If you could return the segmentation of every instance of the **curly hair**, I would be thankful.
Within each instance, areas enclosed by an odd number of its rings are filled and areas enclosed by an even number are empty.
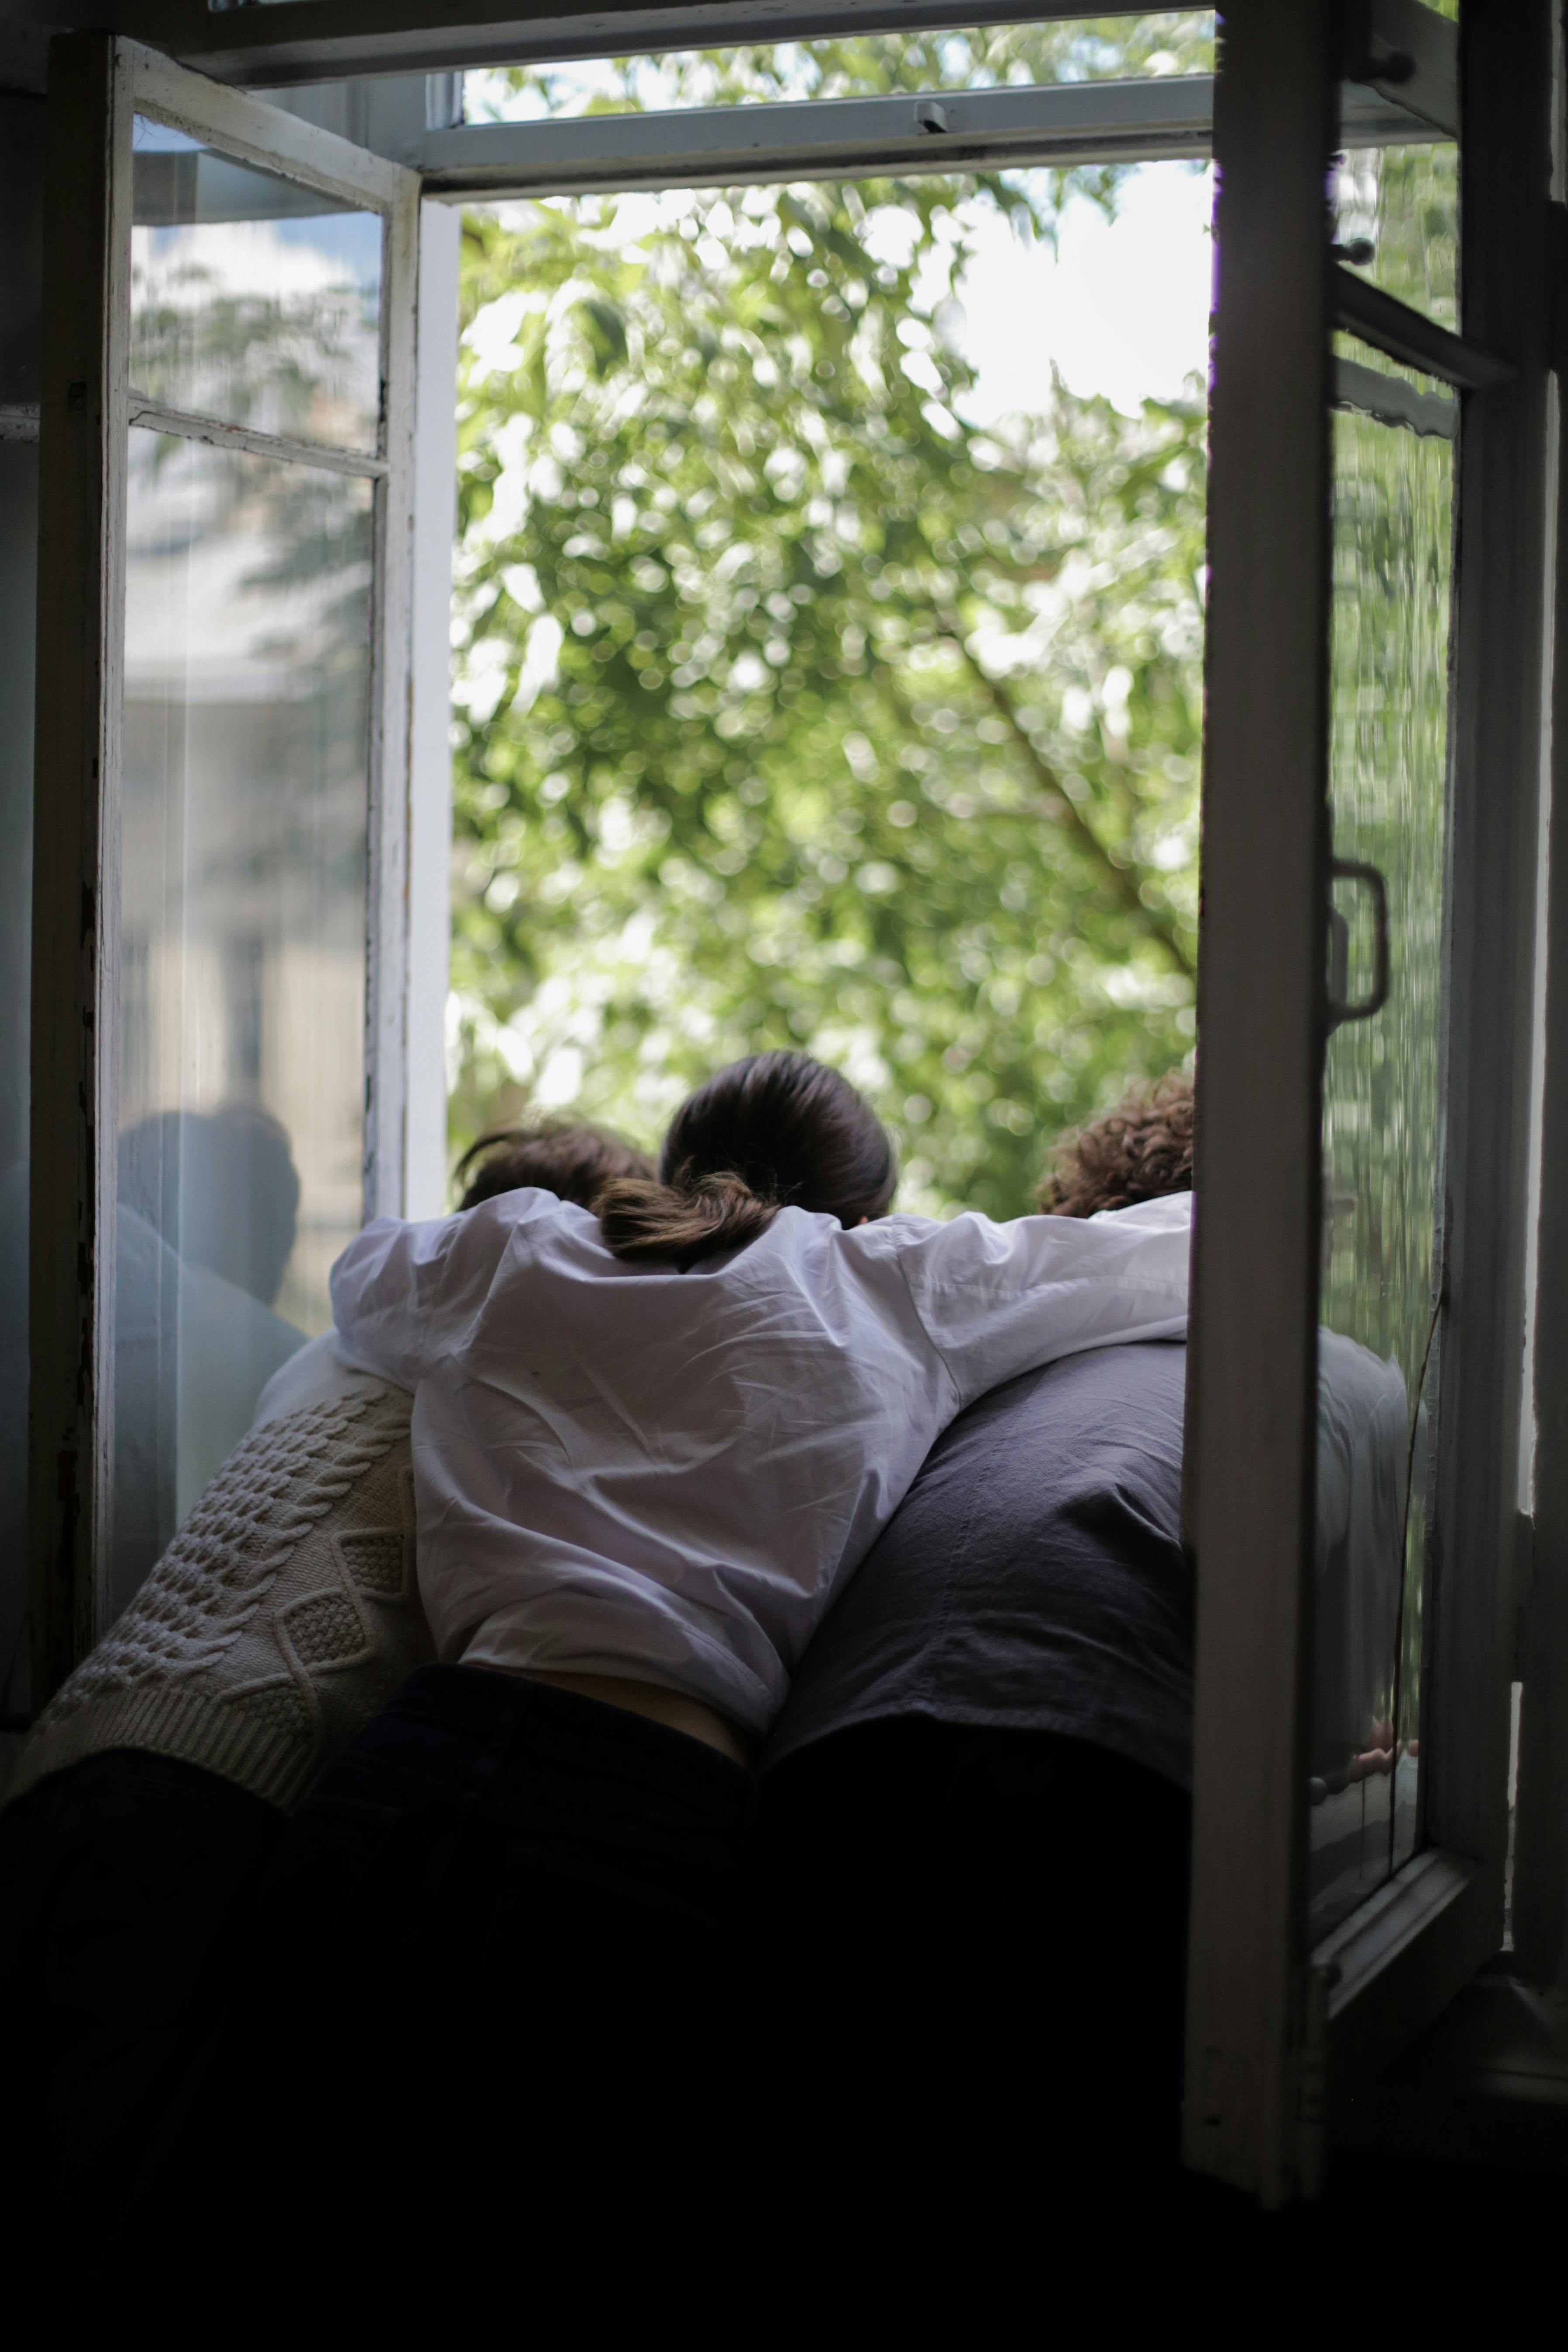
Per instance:
[[[1193,1188],[1194,1094],[1191,1077],[1174,1070],[1152,1084],[1131,1089],[1118,1107],[1097,1120],[1062,1136],[1055,1149],[1052,1166],[1037,1197],[1041,1213],[1081,1218]]]

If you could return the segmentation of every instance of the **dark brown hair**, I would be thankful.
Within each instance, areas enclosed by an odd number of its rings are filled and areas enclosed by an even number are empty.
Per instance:
[[[600,1224],[606,1244],[623,1260],[673,1259],[682,1265],[754,1241],[786,1205],[835,1216],[845,1228],[886,1213],[898,1175],[891,1141],[863,1097],[837,1072],[799,1053],[775,1052],[746,1058],[721,1071],[690,1097],[673,1120],[661,1153],[658,1181],[619,1181],[608,1188],[600,1203]]]
[[[591,1210],[595,1208],[607,1185],[617,1180],[653,1178],[652,1159],[611,1132],[583,1125],[544,1120],[533,1126],[494,1130],[479,1139],[460,1159],[454,1172],[454,1183],[464,1185],[458,1207],[463,1211],[514,1190],[537,1187]]]
[[[1080,1217],[1193,1189],[1194,1095],[1191,1078],[1173,1071],[1152,1085],[1131,1089],[1120,1106],[1096,1121],[1063,1136],[1055,1149],[1053,1166],[1038,1194],[1038,1207],[1046,1213]]]

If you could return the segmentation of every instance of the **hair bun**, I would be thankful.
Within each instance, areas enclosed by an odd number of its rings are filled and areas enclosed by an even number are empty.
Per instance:
[[[624,1179],[606,1186],[597,1203],[601,1232],[608,1247],[623,1260],[673,1259],[684,1265],[750,1244],[771,1225],[782,1203],[758,1196],[740,1175],[721,1171],[668,1184],[655,1180]]]

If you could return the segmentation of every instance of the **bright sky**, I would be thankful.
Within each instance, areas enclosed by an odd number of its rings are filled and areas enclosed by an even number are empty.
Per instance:
[[[973,218],[981,249],[960,291],[967,318],[962,341],[983,377],[971,410],[980,423],[1037,406],[1054,362],[1070,390],[1081,395],[1104,394],[1125,412],[1135,413],[1143,398],[1174,396],[1192,373],[1206,379],[1211,268],[1212,171],[1169,161],[1139,166],[1122,180],[1114,224],[1082,198],[1070,201],[1061,223],[1058,249],[1024,247],[991,205],[975,205]],[[595,97],[625,102],[620,71],[605,59],[556,67],[550,101],[537,88],[513,92],[498,77],[469,75],[466,90],[470,119],[512,119],[578,111]],[[639,89],[644,106],[672,102],[651,63]],[[628,234],[637,234],[630,207],[621,217]]]
[[[1114,221],[1081,196],[1071,198],[1061,218],[1057,249],[1024,242],[990,203],[974,204],[964,225],[975,252],[958,287],[963,321],[946,311],[947,325],[977,370],[979,381],[966,408],[978,424],[1039,409],[1055,366],[1070,390],[1081,396],[1103,394],[1126,413],[1135,414],[1143,399],[1176,397],[1191,375],[1205,380],[1212,278],[1212,172],[1168,161],[1139,166],[1123,180]],[[502,299],[469,330],[469,343],[503,364],[522,305],[521,296]],[[616,235],[631,243],[689,197],[632,194],[622,199],[616,215]],[[868,239],[873,253],[885,241],[889,259],[906,257],[914,222],[890,207]],[[939,263],[919,299],[926,308],[945,292],[946,266]]]
[[[1069,388],[1080,395],[1103,394],[1131,414],[1144,397],[1174,396],[1190,373],[1206,378],[1211,272],[1212,173],[1182,163],[1142,165],[1124,182],[1114,224],[1083,199],[1071,199],[1062,220],[1058,250],[1021,245],[1006,222],[988,208],[977,217],[979,250],[959,289],[966,316],[961,341],[981,377],[970,411],[980,423],[1037,406],[1053,362]]]

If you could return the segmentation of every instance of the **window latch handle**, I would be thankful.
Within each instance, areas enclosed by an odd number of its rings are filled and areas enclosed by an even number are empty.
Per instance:
[[[1374,936],[1373,974],[1370,992],[1359,999],[1348,998],[1349,926],[1344,918],[1330,906],[1331,941],[1327,1025],[1330,1034],[1344,1024],[1373,1018],[1386,1003],[1390,983],[1390,956],[1387,882],[1378,868],[1367,862],[1335,857],[1331,860],[1331,878],[1358,882],[1371,892],[1373,903]]]

